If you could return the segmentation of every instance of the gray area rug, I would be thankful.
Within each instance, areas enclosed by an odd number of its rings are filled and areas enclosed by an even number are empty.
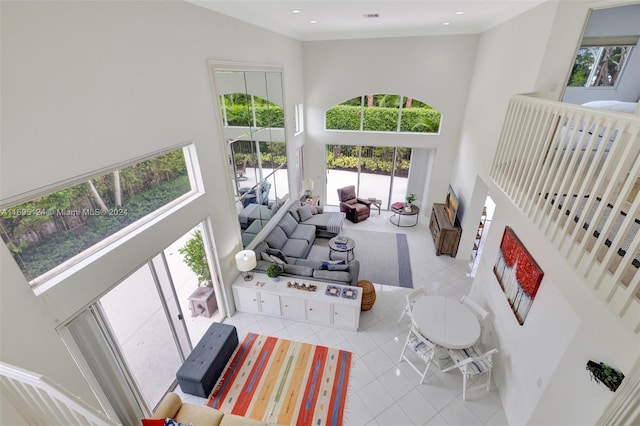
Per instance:
[[[359,278],[375,283],[409,288],[413,288],[410,258],[406,235],[398,233],[348,230],[343,229],[341,235],[353,238],[355,242],[354,256],[360,261],[360,271]],[[320,260],[327,260],[329,254],[328,239],[317,238],[308,256],[309,259]],[[333,259],[345,259],[344,254],[334,252]]]

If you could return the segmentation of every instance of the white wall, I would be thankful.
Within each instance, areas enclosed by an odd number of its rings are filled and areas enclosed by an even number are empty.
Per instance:
[[[288,111],[302,101],[302,66],[301,43],[181,1],[147,2],[48,2],[1,2],[2,68],[2,138],[0,166],[0,199],[5,200],[118,163],[186,141],[194,141],[201,165],[206,194],[180,210],[172,218],[153,225],[117,251],[103,258],[40,297],[34,295],[3,243],[0,248],[2,264],[0,310],[2,343],[0,359],[45,374],[85,400],[96,404],[89,388],[54,329],[62,321],[106,291],[113,284],[205,217],[210,216],[221,267],[221,277],[228,290],[232,279],[236,277],[233,255],[241,246],[236,214],[230,189],[228,166],[217,124],[207,59],[258,64],[271,64],[284,67],[286,103]],[[293,128],[287,133],[293,142]]]
[[[487,236],[481,261],[472,288],[472,296],[481,301],[494,315],[492,333],[486,343],[501,350],[496,360],[495,377],[509,424],[594,424],[612,395],[608,390],[604,392],[590,380],[584,367],[588,359],[604,360],[624,370],[630,368],[640,349],[637,336],[632,335],[584,285],[582,281],[549,246],[546,240],[492,183],[489,174],[509,98],[516,93],[537,92],[544,98],[559,99],[562,86],[566,80],[588,11],[585,2],[551,2],[542,5],[482,34],[461,135],[460,148],[454,181],[462,203],[473,202],[474,211],[467,211],[462,225],[464,230],[458,257],[465,257],[470,249],[482,208],[481,200],[485,194],[475,193],[489,188],[489,194],[496,203],[495,214]],[[542,284],[524,325],[518,326],[492,271],[504,225],[511,226],[545,272]]]
[[[306,126],[307,130],[305,152],[307,175],[315,180],[317,192],[324,193],[324,145],[331,144],[391,146],[429,148],[437,149],[430,184],[420,201],[423,214],[429,215],[431,205],[434,201],[443,202],[451,175],[451,166],[455,161],[463,108],[467,98],[467,93],[477,46],[477,36],[444,36],[440,37],[422,37],[309,42],[304,42],[304,69]],[[443,119],[439,135],[338,132],[324,130],[324,114],[327,109],[348,99],[370,93],[384,93],[404,95],[427,103],[442,113]]]
[[[577,273],[561,260],[555,250],[550,250],[546,238],[530,225],[530,221],[494,185],[490,185],[490,195],[496,203],[496,209],[484,246],[484,250],[471,291],[472,297],[481,301],[492,312],[491,323],[493,330],[486,343],[487,347],[497,347],[500,352],[495,359],[494,376],[509,424],[556,425],[576,425],[594,424],[613,395],[608,389],[591,381],[585,366],[588,360],[604,361],[628,373],[640,352],[640,341],[585,285]],[[542,282],[523,327],[518,324],[492,270],[496,260],[500,242],[505,225],[511,227],[545,273]]]

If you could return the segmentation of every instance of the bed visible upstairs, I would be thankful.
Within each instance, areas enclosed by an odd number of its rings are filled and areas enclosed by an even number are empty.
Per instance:
[[[491,172],[491,178],[537,226],[605,303],[610,304],[613,309],[636,334],[640,334],[640,142],[640,117],[637,113],[637,103],[606,103],[598,105],[574,105],[518,95],[511,99]],[[625,113],[614,108],[626,108]]]

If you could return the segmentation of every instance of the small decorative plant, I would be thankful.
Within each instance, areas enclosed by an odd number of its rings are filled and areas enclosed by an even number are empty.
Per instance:
[[[415,194],[411,193],[406,196],[406,201],[408,205],[410,205],[414,202],[416,198]]]
[[[278,279],[276,278],[280,276],[283,271],[282,267],[278,264],[272,263],[267,267],[267,271],[266,271],[268,276],[273,279]]]
[[[611,391],[615,392],[624,378],[624,374],[602,362],[598,363],[590,360],[587,363],[586,368],[589,372],[592,379],[607,386]]]
[[[199,286],[204,287],[212,287],[213,285],[209,268],[206,257],[204,245],[201,231],[198,228],[193,234],[193,235],[178,251],[183,257],[184,261],[187,265],[196,275],[198,279]]]

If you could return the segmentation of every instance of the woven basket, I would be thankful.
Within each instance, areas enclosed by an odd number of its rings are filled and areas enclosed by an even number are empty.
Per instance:
[[[373,283],[367,280],[361,280],[357,282],[357,286],[363,289],[361,308],[362,311],[367,311],[371,309],[374,304],[376,297],[375,289]]]

